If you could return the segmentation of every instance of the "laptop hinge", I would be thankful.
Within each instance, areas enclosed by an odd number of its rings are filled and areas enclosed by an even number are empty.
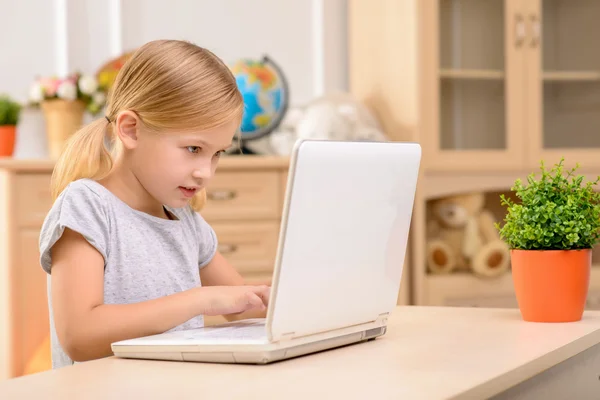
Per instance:
[[[375,321],[378,325],[380,324],[382,325],[386,323],[389,316],[389,312],[385,312],[387,313],[383,313],[378,316]]]
[[[387,322],[389,316],[389,312],[379,314],[375,321],[376,325],[385,325]],[[278,341],[281,341],[290,340],[295,337],[295,332],[288,332],[283,334],[282,334]]]

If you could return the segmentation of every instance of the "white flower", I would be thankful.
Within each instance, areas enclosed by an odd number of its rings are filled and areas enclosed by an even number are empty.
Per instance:
[[[98,87],[98,83],[94,77],[90,75],[84,75],[86,76],[82,76],[79,80],[79,87],[80,91],[84,94],[89,95],[93,94],[97,89]]]
[[[75,84],[70,81],[65,81],[60,84],[58,88],[57,93],[58,97],[67,100],[75,100],[77,97],[77,89]]]
[[[92,97],[92,101],[96,104],[100,105],[101,106],[105,104],[106,98],[105,94],[102,92],[96,92]]]
[[[44,98],[44,91],[43,86],[38,82],[36,82],[31,85],[29,92],[29,100],[34,103],[38,103],[41,102]]]

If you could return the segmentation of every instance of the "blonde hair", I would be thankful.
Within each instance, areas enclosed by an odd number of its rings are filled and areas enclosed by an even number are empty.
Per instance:
[[[220,59],[211,52],[188,42],[173,40],[151,41],[137,49],[119,72],[107,100],[106,115],[78,130],[67,142],[55,166],[51,181],[51,191],[54,201],[70,182],[83,178],[99,180],[106,176],[112,168],[114,159],[122,152],[122,145],[111,128],[119,112],[129,110],[135,112],[145,126],[154,131],[164,130],[209,129],[234,120],[241,121],[243,110],[243,100],[231,71]],[[191,205],[198,212],[207,200],[203,189],[192,200]],[[110,151],[104,144],[107,137],[113,144]]]

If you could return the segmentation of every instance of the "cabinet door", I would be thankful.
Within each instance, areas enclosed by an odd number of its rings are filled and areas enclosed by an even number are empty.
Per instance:
[[[525,157],[522,140],[523,131],[525,127],[523,105],[525,76],[523,47],[525,38],[525,20],[519,0],[424,0],[421,4],[421,33],[422,41],[421,56],[422,92],[421,113],[424,132],[424,154],[428,168],[445,170],[470,169],[474,167],[485,169],[515,169],[523,166]]]
[[[600,148],[600,49],[595,42],[600,36],[600,2],[596,0],[523,0],[526,7],[527,34],[528,102],[528,130],[531,141],[529,161],[530,167],[537,167],[542,158],[549,165],[557,163],[563,155],[567,164],[571,166],[578,162],[585,168],[600,166],[600,160],[598,156]]]
[[[274,265],[278,241],[279,229],[279,221],[275,220],[271,221],[251,222],[217,222],[212,224],[218,239],[218,249],[221,253],[236,270],[242,274],[271,273]]]

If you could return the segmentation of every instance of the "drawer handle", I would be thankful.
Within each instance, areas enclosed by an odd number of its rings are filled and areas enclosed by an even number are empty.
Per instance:
[[[237,249],[237,245],[231,244],[219,244],[218,247],[219,252],[223,254],[229,254],[234,253]]]
[[[211,200],[220,200],[218,201],[226,200],[230,200],[236,197],[237,195],[235,191],[228,190],[224,190],[222,191],[212,191],[207,193],[207,197]]]

